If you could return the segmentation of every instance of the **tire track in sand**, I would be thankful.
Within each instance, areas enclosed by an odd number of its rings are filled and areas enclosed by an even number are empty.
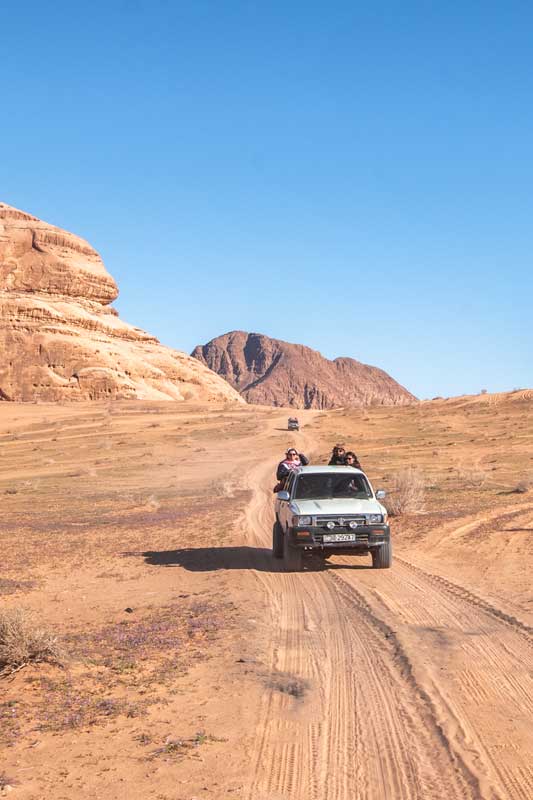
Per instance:
[[[533,660],[531,626],[510,613],[451,580],[427,571],[397,556],[393,569],[386,573],[386,581],[371,572],[356,573],[348,569],[331,570],[333,579],[344,583],[363,598],[374,617],[389,626],[413,664],[417,681],[433,704],[436,717],[471,771],[476,774],[485,773],[499,795],[507,800],[529,800],[533,795],[533,732],[530,727],[533,716]]]
[[[271,613],[271,637],[269,663],[272,684],[264,693],[251,755],[252,775],[247,796],[251,800],[308,800],[412,800],[501,798],[475,770],[471,770],[442,729],[431,701],[418,684],[408,660],[388,627],[373,619],[366,604],[344,582],[327,571],[284,574],[276,562],[263,552],[261,570],[255,574],[264,587]],[[272,497],[266,470],[259,467],[249,475],[254,494],[247,510],[246,543],[261,547],[270,547],[272,519]],[[278,676],[294,678],[308,686],[302,697],[295,697],[283,689]]]

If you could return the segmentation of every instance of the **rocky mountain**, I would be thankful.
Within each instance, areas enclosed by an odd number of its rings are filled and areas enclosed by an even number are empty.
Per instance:
[[[204,365],[187,355],[162,346],[157,339],[140,329],[122,321],[111,304],[118,296],[118,289],[97,252],[83,239],[46,223],[24,212],[0,203],[0,400],[43,401],[126,398],[150,399],[243,401],[240,395]]]
[[[223,335],[195,348],[192,356],[224,378],[250,403],[278,406],[322,409],[371,405],[401,405],[415,402],[416,398],[381,369],[363,364],[351,358],[326,359],[320,353],[300,344],[292,344],[256,333],[235,331]]]

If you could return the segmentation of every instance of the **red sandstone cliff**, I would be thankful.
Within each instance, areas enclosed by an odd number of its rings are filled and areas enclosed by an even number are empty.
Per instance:
[[[197,346],[192,354],[197,359],[224,378],[250,403],[301,408],[316,408],[320,409],[378,404],[383,405],[400,405],[415,402],[416,398],[381,369],[363,364],[351,358],[326,359],[320,353],[302,345],[289,343],[259,334],[235,331],[216,338],[202,346]]]

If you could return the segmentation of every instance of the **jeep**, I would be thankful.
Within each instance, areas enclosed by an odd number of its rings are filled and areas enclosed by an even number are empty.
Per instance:
[[[304,466],[297,469],[286,478],[283,489],[276,494],[275,509],[276,519],[273,528],[273,557],[283,560],[288,571],[299,571],[303,568],[305,556],[315,555],[324,559],[334,554],[361,556],[371,554],[373,568],[382,569],[392,567],[392,549],[386,509],[379,501],[385,497],[385,491],[374,491],[365,473],[358,469],[346,466]]]

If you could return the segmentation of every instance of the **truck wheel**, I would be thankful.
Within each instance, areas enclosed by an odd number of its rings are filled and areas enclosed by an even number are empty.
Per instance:
[[[390,540],[377,548],[372,550],[372,565],[374,569],[386,569],[392,567],[392,543]]]
[[[290,546],[288,533],[283,536],[283,556],[285,569],[289,572],[298,572],[302,570],[303,566],[303,555],[302,551]]]
[[[316,570],[324,570],[327,565],[327,555],[319,552],[314,552],[310,558]]]
[[[272,554],[274,558],[279,559],[283,558],[284,553],[283,548],[283,532],[280,523],[276,520],[273,526],[272,543]]]

